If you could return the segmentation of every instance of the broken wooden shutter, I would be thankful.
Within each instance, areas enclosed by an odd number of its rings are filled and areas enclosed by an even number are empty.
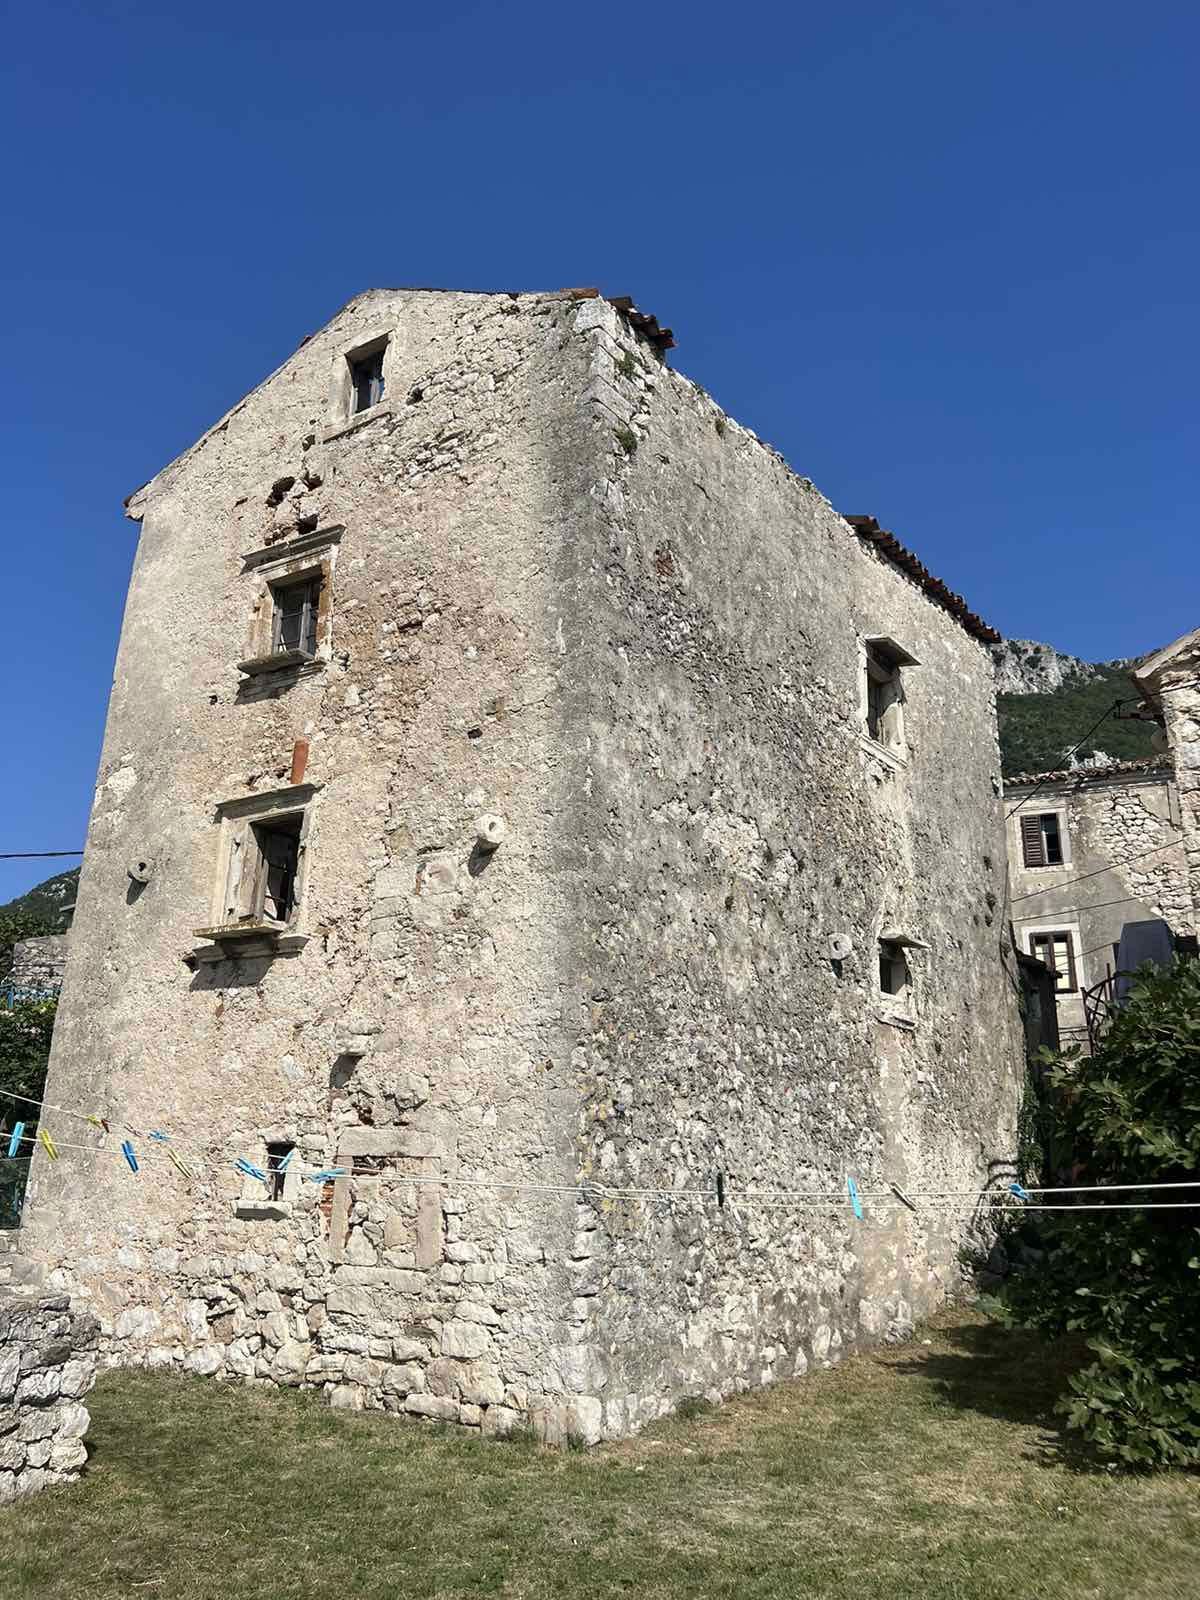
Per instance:
[[[1065,950],[1067,967],[1066,975],[1070,992],[1075,992],[1078,987],[1078,983],[1072,935],[1068,932],[1061,936],[1063,946]]]
[[[243,869],[247,831],[245,825],[240,825],[231,832],[222,919],[226,923],[235,922],[241,914],[242,908],[241,898]]]
[[[1040,816],[1035,814],[1021,816],[1020,820],[1023,863],[1026,867],[1040,867],[1046,865],[1046,854]]]
[[[274,829],[261,828],[257,837],[263,862],[264,882],[262,897],[262,911],[266,918],[280,922],[287,922],[293,910],[298,848],[298,835]]]
[[[308,656],[315,656],[317,647],[317,626],[320,590],[321,586],[319,580],[309,584],[305,600],[302,635],[300,647]]]

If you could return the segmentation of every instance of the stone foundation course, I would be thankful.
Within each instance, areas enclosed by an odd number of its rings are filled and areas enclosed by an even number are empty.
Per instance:
[[[84,1440],[91,1417],[82,1400],[95,1382],[99,1325],[91,1315],[73,1314],[68,1296],[38,1296],[4,1292],[0,1296],[0,1504],[49,1486],[76,1480],[88,1456]]]

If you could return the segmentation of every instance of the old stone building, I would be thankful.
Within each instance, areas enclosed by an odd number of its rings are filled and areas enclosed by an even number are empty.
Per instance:
[[[1141,954],[1170,949],[1172,939],[1195,933],[1178,790],[1172,761],[1164,757],[1009,778],[1005,786],[1012,923],[1019,949],[1044,961],[1055,973],[1059,1032],[1063,1045],[1089,1045],[1084,996]],[[1152,938],[1134,939],[1131,930],[1151,935],[1153,922],[1165,925],[1159,947]],[[1098,997],[1102,1014],[1110,996]]]
[[[954,1287],[969,1208],[802,1206],[795,1196],[980,1187],[1008,1169],[1014,1131],[1021,1034],[1003,940],[1003,848],[989,630],[871,518],[849,520],[662,357],[670,337],[629,305],[578,292],[512,295],[398,290],[364,293],[127,504],[141,524],[50,1071],[50,1101],[109,1121],[35,1166],[23,1242],[27,1270],[93,1307],[115,1358],[325,1388],[337,1406],[380,1406],[498,1431],[527,1416],[544,1432],[597,1438],[633,1430],[689,1393],[720,1394],[801,1371],[932,1308]]]
[[[1139,664],[1133,674],[1133,681],[1144,698],[1142,713],[1158,722],[1176,774],[1193,929],[1200,932],[1200,629],[1190,631]]]
[[[9,982],[15,992],[32,995],[54,994],[60,989],[65,968],[68,937],[64,934],[52,934],[18,941],[14,944]]]

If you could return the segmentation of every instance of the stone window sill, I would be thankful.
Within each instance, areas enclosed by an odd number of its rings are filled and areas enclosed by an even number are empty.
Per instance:
[[[917,1027],[917,1021],[915,1017],[907,1013],[898,1011],[882,1005],[876,1012],[876,1019],[881,1023],[905,1031],[915,1031]]]
[[[307,935],[299,934],[269,923],[239,923],[195,929],[196,937],[209,942],[197,947],[191,954],[197,961],[212,962],[262,955],[285,956],[298,954],[307,942]]]
[[[396,402],[385,399],[375,405],[357,413],[350,417],[332,424],[324,430],[321,436],[321,443],[329,443],[348,435],[384,416],[392,414]]]
[[[270,653],[237,663],[238,671],[247,676],[252,676],[305,668],[317,670],[325,664],[320,657],[300,650],[291,650]]]
[[[234,1216],[241,1220],[285,1220],[291,1216],[293,1208],[289,1202],[265,1200],[239,1199],[234,1204]]]
[[[907,755],[899,752],[881,744],[866,733],[860,735],[860,745],[864,752],[882,761],[891,767],[898,770],[906,768],[908,764]]]

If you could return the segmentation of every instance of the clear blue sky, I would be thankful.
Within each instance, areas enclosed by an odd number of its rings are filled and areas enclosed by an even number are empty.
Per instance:
[[[1198,250],[1196,81],[1200,20],[1196,4],[1007,3],[653,4],[623,9],[534,4],[260,3],[152,6],[129,0],[50,1],[9,10],[2,74],[7,242],[0,258],[9,370],[3,393],[7,616],[3,642],[9,779],[0,802],[0,851],[81,845],[135,532],[120,503],[360,289],[402,284],[514,289],[590,284],[634,298],[677,331],[676,363],[816,481],[840,509],[878,515],[998,628],[1096,659],[1142,652],[1199,623],[1195,486]],[[0,900],[47,876],[54,863],[0,863]]]

